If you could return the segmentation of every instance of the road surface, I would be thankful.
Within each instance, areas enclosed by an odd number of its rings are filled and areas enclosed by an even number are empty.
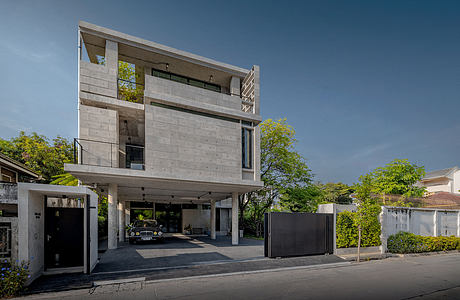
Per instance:
[[[222,299],[365,299],[460,299],[460,253],[398,258],[390,258],[383,260],[358,263],[325,268],[310,268],[281,270],[266,272],[180,279],[149,282],[138,282],[101,286],[91,289],[28,296],[26,299],[112,299]]]

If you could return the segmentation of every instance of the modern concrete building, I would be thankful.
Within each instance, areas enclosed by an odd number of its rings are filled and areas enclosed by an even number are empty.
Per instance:
[[[108,248],[117,248],[117,239],[121,241],[125,239],[125,224],[135,218],[136,209],[147,211],[171,232],[182,232],[187,228],[196,233],[209,231],[212,239],[219,233],[232,232],[232,244],[238,244],[238,195],[261,188],[260,173],[259,125],[261,121],[260,105],[259,66],[254,66],[250,69],[241,68],[81,21],[78,33],[79,38],[78,137],[75,141],[77,158],[73,164],[66,164],[65,169],[85,184],[89,184],[108,196]]]
[[[460,170],[456,165],[455,167],[439,170],[427,172],[424,178],[420,181],[420,185],[425,186],[429,193],[443,192],[454,193],[460,193]]]

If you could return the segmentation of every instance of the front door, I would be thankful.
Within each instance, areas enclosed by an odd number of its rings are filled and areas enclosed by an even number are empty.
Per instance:
[[[84,214],[83,201],[79,199],[55,198],[47,198],[45,210],[45,268],[75,267],[84,265]]]

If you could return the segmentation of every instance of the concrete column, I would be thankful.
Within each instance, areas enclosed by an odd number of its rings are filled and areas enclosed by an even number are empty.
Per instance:
[[[118,220],[117,206],[118,198],[118,184],[109,184],[108,193],[108,249],[116,249],[117,247]]]
[[[435,210],[433,216],[433,236],[436,237],[438,236],[438,212],[439,211]]]
[[[233,95],[240,96],[241,92],[241,87],[240,78],[232,76],[231,78],[230,85],[230,94]]]
[[[123,200],[119,200],[118,207],[118,220],[119,218],[118,225],[118,238],[119,242],[124,242],[125,238],[125,201]]]
[[[216,202],[215,200],[211,200],[211,208],[210,215],[211,235],[211,239],[214,240],[216,239]]]
[[[238,197],[238,193],[233,191],[232,196],[232,245],[238,245],[239,241],[239,233],[238,216],[239,208]]]
[[[460,210],[457,215],[457,237],[460,237]]]
[[[118,44],[119,43],[108,40],[106,40],[105,57],[105,63],[109,70],[109,74],[112,75],[118,75]]]
[[[125,201],[125,224],[129,224],[131,223],[130,216],[130,203],[132,202],[128,201]]]

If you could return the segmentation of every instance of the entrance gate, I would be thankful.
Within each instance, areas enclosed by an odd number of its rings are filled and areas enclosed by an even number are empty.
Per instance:
[[[307,255],[333,253],[333,214],[307,213],[296,213],[273,212],[265,214],[264,222],[265,228],[264,232],[265,238],[265,246],[264,248],[266,257],[283,257]]]

